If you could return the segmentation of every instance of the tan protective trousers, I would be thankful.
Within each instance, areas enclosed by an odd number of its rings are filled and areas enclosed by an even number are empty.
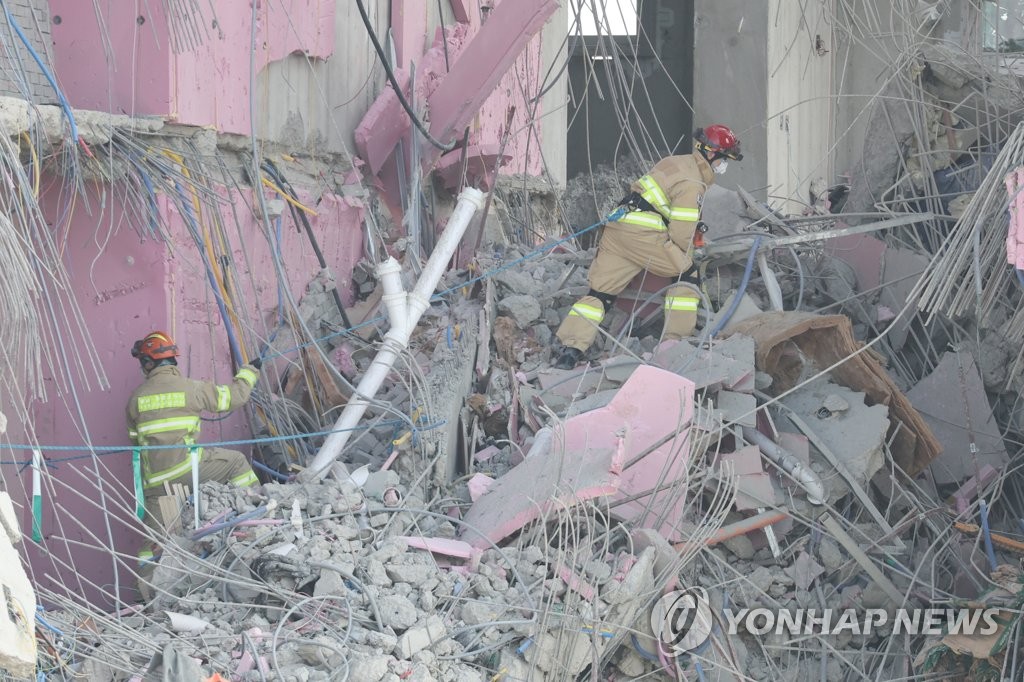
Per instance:
[[[692,261],[685,252],[669,240],[665,232],[628,224],[610,223],[604,230],[597,253],[589,271],[589,282],[591,290],[617,296],[639,272],[646,270],[661,277],[677,277],[690,268]],[[562,344],[585,352],[595,339],[606,312],[600,300],[589,295],[577,300],[555,334]],[[680,283],[666,290],[664,339],[678,339],[693,335],[701,293],[692,284]]]
[[[205,447],[199,469],[199,483],[214,481],[222,483],[241,481],[251,481],[244,488],[259,483],[244,453],[232,450],[212,447]],[[151,535],[159,536],[165,533],[165,529],[174,519],[162,518],[157,498],[166,495],[163,485],[158,488],[151,489],[145,496],[146,513],[144,522]],[[139,590],[145,600],[150,600],[154,594],[153,587],[149,584],[156,567],[154,559],[156,545],[147,542],[139,552]],[[180,484],[192,488],[191,473],[169,481],[168,485]]]

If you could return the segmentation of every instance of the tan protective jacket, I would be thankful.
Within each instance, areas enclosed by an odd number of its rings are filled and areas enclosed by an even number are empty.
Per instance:
[[[693,237],[699,218],[704,191],[714,183],[714,172],[709,163],[698,153],[691,154],[665,157],[654,166],[649,173],[632,184],[631,189],[639,194],[657,209],[657,213],[640,211],[631,212],[618,221],[660,231],[667,231],[670,239],[685,253],[691,253]]]
[[[222,413],[241,407],[248,401],[252,389],[259,377],[259,371],[248,364],[240,368],[229,386],[193,380],[182,376],[178,368],[172,365],[156,367],[148,374],[145,381],[133,392],[126,409],[126,419],[129,436],[138,445],[190,445],[196,441],[200,430],[202,412]],[[154,488],[190,472],[191,462],[187,446],[180,449],[144,449],[141,454],[144,489]],[[198,448],[201,462],[202,448]]]

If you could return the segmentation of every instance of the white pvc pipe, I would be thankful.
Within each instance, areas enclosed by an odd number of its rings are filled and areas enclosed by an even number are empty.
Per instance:
[[[400,270],[395,270],[396,263],[390,258],[378,267],[378,275],[382,281],[391,327],[385,335],[381,348],[356,388],[356,393],[350,400],[336,422],[330,434],[311,463],[299,476],[299,481],[308,482],[321,479],[341,454],[348,440],[391,370],[396,360],[405,349],[419,318],[429,305],[429,300],[463,236],[475,212],[483,208],[484,194],[475,188],[467,188],[460,193],[457,205],[445,229],[426,264],[414,289],[406,295],[401,285]]]
[[[783,300],[781,288],[774,273],[768,265],[766,256],[764,252],[759,252],[757,259],[760,273],[768,294],[772,309],[776,311],[783,311]]]
[[[808,500],[811,504],[820,505],[825,503],[826,497],[824,484],[815,472],[805,465],[793,454],[781,447],[764,434],[754,428],[744,426],[742,432],[745,440],[757,446],[761,453],[789,474],[806,491]]]

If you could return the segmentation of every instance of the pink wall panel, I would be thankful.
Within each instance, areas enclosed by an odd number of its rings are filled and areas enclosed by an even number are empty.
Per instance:
[[[258,75],[268,63],[282,59],[293,52],[303,52],[311,57],[325,59],[332,54],[334,47],[334,2],[330,0],[290,0],[286,2],[262,0],[233,0],[216,4],[218,26],[222,34],[205,42],[194,51],[174,55],[170,65],[172,84],[173,115],[179,123],[215,127],[222,132],[249,134],[251,130],[249,115],[249,93],[251,58],[253,1],[256,9],[255,68]]]
[[[198,46],[176,55],[171,48],[172,28],[168,27],[161,3],[144,0],[123,0],[131,9],[99,3],[100,17],[93,3],[76,0],[50,0],[56,73],[72,107],[108,112],[165,116],[182,123],[215,127],[224,132],[250,134],[249,98],[252,9],[255,2],[256,18],[255,64],[257,75],[269,63],[299,51],[313,58],[328,58],[334,49],[334,2],[330,0],[293,0],[269,2],[265,0],[227,0],[213,4],[216,14],[204,6],[201,21],[210,23]]]
[[[171,55],[166,22],[160,3],[143,0],[120,0],[116,10],[98,18],[94,3],[77,0],[49,0],[56,77],[72,107],[117,113],[148,115],[167,115],[170,111],[171,101],[169,64]],[[100,8],[108,7],[108,3],[99,3]]]
[[[166,319],[168,300],[164,286],[167,270],[161,243],[143,242],[113,201],[103,202],[93,193],[88,197],[93,215],[80,208],[72,214],[67,228],[66,265],[72,279],[74,294],[98,350],[98,359],[109,381],[109,388],[100,388],[93,380],[89,386],[76,374],[75,392],[61,389],[66,380],[48,379],[48,402],[31,405],[37,438],[43,444],[116,446],[127,444],[124,420],[124,402],[141,379],[137,362],[130,357],[131,340],[155,321]],[[129,454],[102,454],[97,463],[88,458],[60,464],[50,470],[52,486],[47,485],[43,528],[45,553],[32,543],[26,545],[35,581],[53,590],[62,581],[70,590],[100,604],[109,604],[94,586],[112,583],[113,563],[107,554],[93,547],[109,543],[94,466],[100,466],[116,549],[134,554],[137,542],[124,522],[131,514],[120,500],[126,500],[131,468]],[[4,465],[3,474],[9,491],[18,503],[23,503],[31,489],[31,471]],[[51,223],[58,214],[56,185],[40,197],[45,214]],[[77,456],[87,453],[43,449],[49,460]],[[11,441],[25,442],[24,428],[18,434],[12,428]],[[20,517],[25,529],[31,528],[28,511]],[[30,457],[31,452],[13,452],[18,459]],[[73,560],[69,559],[65,539],[72,544]],[[60,514],[55,504],[63,506],[68,513]],[[81,432],[83,415],[88,432]]]
[[[110,384],[109,388],[77,386],[77,400],[89,432],[83,434],[75,396],[56,390],[63,382],[48,381],[49,402],[31,405],[38,440],[44,444],[117,446],[128,444],[124,423],[124,403],[142,379],[137,362],[130,355],[131,342],[156,327],[173,332],[181,350],[180,366],[194,378],[228,380],[232,373],[230,356],[222,322],[193,244],[175,211],[163,197],[159,203],[171,226],[172,256],[161,241],[143,240],[120,211],[102,211],[98,207],[119,203],[89,197],[94,216],[78,207],[68,225],[67,266],[72,275],[75,293]],[[45,553],[30,542],[26,551],[35,581],[54,590],[59,584],[99,605],[111,606],[94,585],[111,585],[114,565],[106,552],[95,548],[109,543],[93,461],[88,458],[60,464],[50,472],[56,484],[46,491]],[[250,208],[251,196],[235,203],[252,272],[247,269],[241,239],[229,206],[222,211],[247,307],[243,317],[252,321],[252,331],[263,337],[276,320],[277,282],[267,241]],[[357,201],[326,195],[310,222],[347,301],[352,265],[361,257],[363,208]],[[115,548],[133,565],[140,538],[132,529],[129,454],[102,454],[99,460]],[[282,227],[282,254],[293,295],[298,299],[320,268],[304,233],[298,233],[287,214]],[[223,421],[204,424],[202,441],[251,438],[243,413]],[[31,486],[31,470],[7,463],[0,466],[5,485],[17,503],[25,506]],[[56,185],[41,198],[48,216],[57,216]],[[28,441],[22,425],[11,423],[8,436],[11,442]],[[32,456],[26,451],[3,451],[0,456],[4,463]],[[43,449],[48,460],[86,454]],[[134,587],[134,577],[122,567],[120,579],[124,587]],[[26,530],[32,528],[27,504],[20,518]],[[61,515],[52,505],[55,499],[69,511]],[[316,198],[301,194],[300,199],[313,207]],[[69,559],[65,537],[71,543],[74,559]]]

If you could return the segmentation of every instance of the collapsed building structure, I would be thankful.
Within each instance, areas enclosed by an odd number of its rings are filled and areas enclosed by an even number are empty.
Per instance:
[[[1015,3],[872,2],[639,4],[634,33],[607,35],[613,3],[393,1],[390,7],[328,2],[138,3],[131,14],[69,1],[4,2],[7,96],[0,103],[4,168],[0,426],[0,585],[0,670],[13,679],[465,680],[1018,678],[1023,500],[1017,467],[1023,426],[1022,91],[1015,67],[1020,13]],[[662,279],[642,274],[619,299],[582,368],[551,370],[554,327],[586,287],[595,236],[627,186],[660,155],[680,151],[659,99],[636,84],[641,74],[687,83],[667,66],[681,35],[702,55],[710,45],[728,44],[724,60],[695,67],[691,90],[671,99],[696,122],[726,120],[743,135],[748,162],[704,196],[703,313],[698,336],[677,342],[660,339]],[[129,340],[165,323],[183,341],[183,368],[218,379],[255,356],[268,368],[247,414],[204,424],[202,442],[247,448],[264,484],[250,491],[217,484],[164,491],[172,513],[159,533],[139,525],[121,407],[136,382]],[[841,632],[730,631],[735,611],[960,609],[997,609],[995,633],[855,627]],[[699,589],[710,616],[685,648],[667,640],[656,611],[663,596]],[[598,124],[609,115],[616,142],[596,138],[585,150],[615,160],[567,178],[566,126]],[[135,550],[146,539],[162,547],[151,601],[137,599]],[[580,50],[586,67],[582,92],[570,77]]]

